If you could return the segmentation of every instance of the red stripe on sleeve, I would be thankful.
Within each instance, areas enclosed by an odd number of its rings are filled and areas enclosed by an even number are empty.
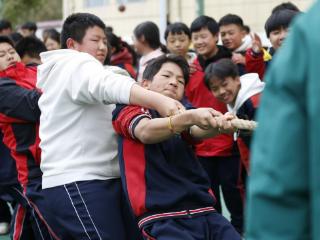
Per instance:
[[[149,111],[139,106],[126,106],[126,107],[122,109],[117,118],[113,122],[113,126],[116,132],[117,133],[127,138],[132,138],[130,126],[134,118],[140,115],[146,115],[150,116]]]
[[[28,122],[20,119],[14,118],[7,116],[4,114],[0,113],[0,124],[3,123],[7,124],[8,123],[25,123]]]

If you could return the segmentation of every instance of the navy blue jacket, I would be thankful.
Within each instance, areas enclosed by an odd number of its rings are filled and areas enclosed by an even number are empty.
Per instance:
[[[190,214],[201,214],[214,210],[215,198],[211,190],[208,177],[196,157],[193,149],[190,135],[184,133],[180,135],[176,135],[160,143],[154,144],[144,144],[135,139],[133,133],[135,127],[142,118],[158,118],[159,116],[154,110],[147,110],[137,106],[118,105],[113,114],[113,125],[117,133],[120,134],[119,141],[119,154],[121,174],[125,191],[129,200],[134,213],[138,219],[140,227],[148,222],[170,217],[178,217]]]
[[[5,70],[0,72],[0,128],[3,134],[3,142],[10,151],[12,158],[15,160],[18,173],[18,179],[21,184],[26,185],[31,178],[36,178],[42,175],[39,167],[41,151],[39,147],[40,139],[38,133],[40,114],[40,110],[38,106],[38,100],[41,94],[35,87],[37,72],[35,67],[25,67],[22,63],[18,63],[14,66],[12,66]]]

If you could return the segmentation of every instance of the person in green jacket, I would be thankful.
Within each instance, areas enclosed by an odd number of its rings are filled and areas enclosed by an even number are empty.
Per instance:
[[[305,14],[298,16],[286,41],[271,65],[266,77],[266,86],[258,113],[259,126],[255,134],[252,147],[251,174],[248,185],[246,217],[246,240],[307,240],[319,239],[320,233],[320,103],[320,1],[317,1],[313,7]]]

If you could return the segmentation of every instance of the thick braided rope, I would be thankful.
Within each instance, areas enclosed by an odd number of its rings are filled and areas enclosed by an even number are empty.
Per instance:
[[[232,126],[239,129],[246,130],[251,130],[251,131],[255,129],[257,126],[258,125],[256,121],[249,120],[237,119],[232,119],[231,122]]]

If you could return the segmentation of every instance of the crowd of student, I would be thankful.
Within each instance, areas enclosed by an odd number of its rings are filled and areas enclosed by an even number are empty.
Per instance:
[[[5,201],[11,202],[14,210],[11,228],[11,239],[236,239],[245,236],[244,221],[245,182],[250,170],[250,145],[252,132],[235,129],[229,121],[236,117],[253,121],[265,85],[264,74],[287,35],[290,24],[300,10],[289,2],[275,7],[266,22],[265,31],[273,47],[265,48],[257,34],[248,35],[240,15],[227,14],[218,21],[209,16],[199,16],[188,26],[181,22],[169,24],[165,32],[166,47],[161,43],[158,26],[150,21],[139,24],[133,31],[133,47],[123,41],[95,15],[83,13],[70,15],[64,22],[61,34],[53,29],[44,30],[42,41],[35,36],[36,26],[31,23],[22,24],[20,33],[11,33],[11,24],[3,19],[0,23],[0,195],[0,209],[6,212],[0,222],[10,222],[10,212]],[[221,214],[221,192],[230,214],[230,223]]]

